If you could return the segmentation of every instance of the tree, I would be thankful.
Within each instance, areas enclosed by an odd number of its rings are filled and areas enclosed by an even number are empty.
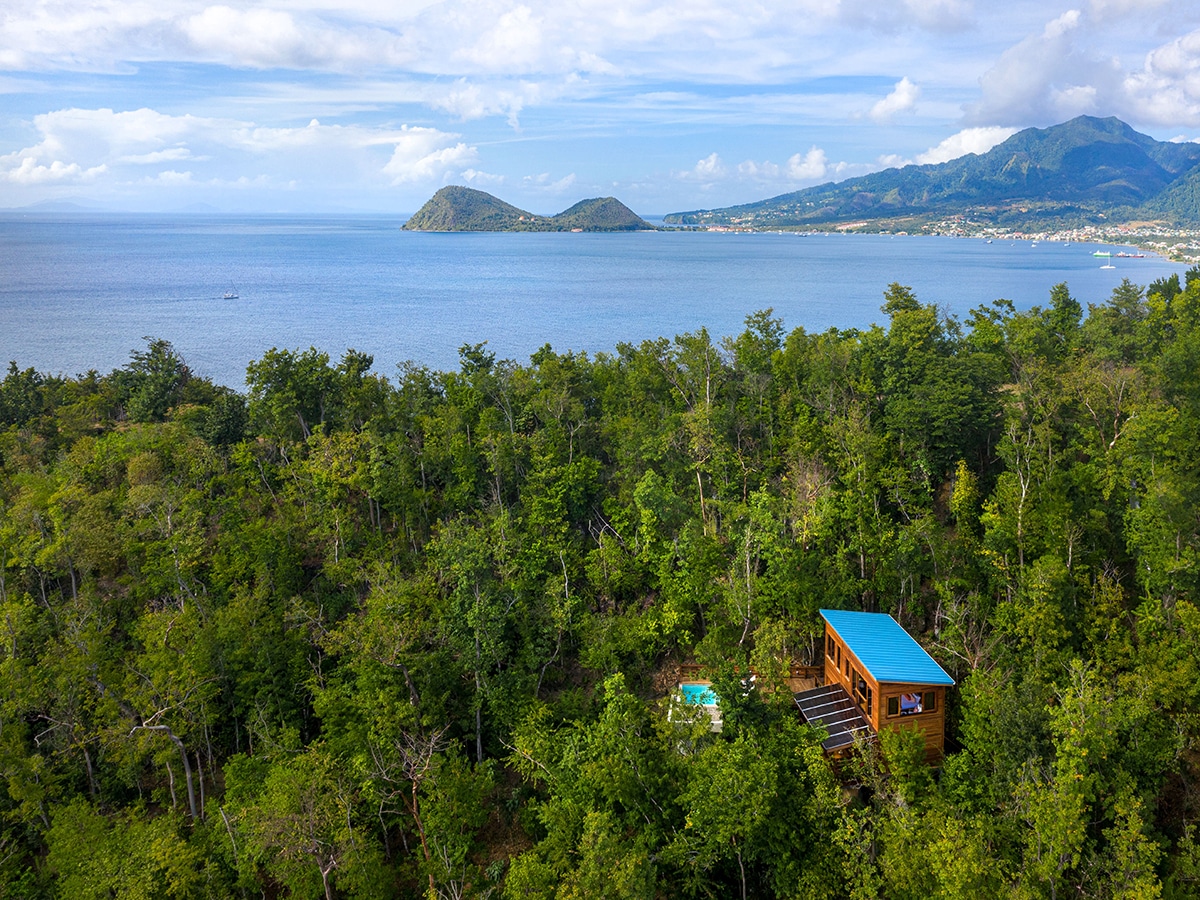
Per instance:
[[[692,763],[689,785],[680,798],[685,811],[685,828],[672,844],[670,857],[682,865],[693,867],[697,877],[706,877],[722,862],[733,860],[737,865],[737,880],[743,900],[747,897],[747,863],[756,861],[764,851],[763,841],[778,788],[778,774],[774,763],[747,733],[742,733],[732,741],[715,742],[703,750]]]
[[[265,765],[255,760],[243,759],[228,766],[230,801],[235,807],[240,832],[244,835],[243,867],[259,862],[296,897],[311,896],[316,885],[326,900],[334,900],[336,882],[362,877],[355,867],[371,868],[379,864],[368,834],[355,825],[357,793],[355,785],[339,762],[317,745],[298,755]]]
[[[125,404],[129,418],[136,422],[159,422],[165,419],[169,410],[179,402],[191,377],[190,370],[168,341],[146,337],[147,349],[131,351],[131,363],[111,376],[117,382],[119,396]]]
[[[219,889],[221,882],[212,883],[213,873],[204,871],[207,867],[198,847],[192,846],[180,832],[178,819],[169,815],[148,819],[137,809],[108,819],[79,798],[55,810],[52,825],[46,836],[48,846],[47,865],[56,874],[58,887],[63,895],[89,900],[150,900],[157,897],[185,899],[200,896],[206,882]]]

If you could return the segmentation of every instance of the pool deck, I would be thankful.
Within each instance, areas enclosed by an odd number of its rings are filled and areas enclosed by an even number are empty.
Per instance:
[[[723,728],[723,722],[720,708],[716,701],[716,696],[711,687],[711,682],[700,680],[692,679],[683,681],[678,684],[678,689],[687,706],[703,710],[710,720],[710,731],[715,732],[721,732]],[[685,691],[687,687],[698,688],[704,688],[703,692],[695,692],[701,697],[711,697],[713,702],[698,702],[693,697],[693,692]]]

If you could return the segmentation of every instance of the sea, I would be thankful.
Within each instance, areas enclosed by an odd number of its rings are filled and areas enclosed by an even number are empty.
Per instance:
[[[535,233],[430,234],[401,231],[404,216],[286,217],[11,213],[0,214],[0,363],[65,375],[119,369],[148,338],[169,340],[194,372],[242,390],[247,364],[271,348],[302,350],[315,346],[336,361],[349,348],[374,355],[374,370],[390,376],[404,362],[445,370],[457,368],[461,346],[484,343],[497,358],[522,362],[547,343],[559,352],[613,352],[618,345],[706,330],[716,339],[741,333],[748,314],[770,308],[788,330],[864,329],[887,320],[880,308],[889,283],[911,286],[919,300],[963,321],[971,309],[1003,297],[1020,309],[1047,302],[1051,286],[1064,281],[1082,304],[1102,304],[1125,277],[1140,285],[1185,269],[1160,257],[1096,259],[1093,251],[1131,249],[1091,243],[913,236],[675,231],[613,234]]]

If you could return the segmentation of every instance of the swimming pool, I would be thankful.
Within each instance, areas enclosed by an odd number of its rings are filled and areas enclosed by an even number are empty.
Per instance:
[[[717,706],[718,700],[710,685],[706,683],[681,683],[680,690],[686,703],[707,706]]]

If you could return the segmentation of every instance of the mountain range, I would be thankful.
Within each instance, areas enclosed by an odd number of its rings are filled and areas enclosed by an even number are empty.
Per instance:
[[[668,224],[739,226],[753,228],[801,227],[848,222],[905,223],[958,215],[999,225],[1029,224],[1068,225],[1148,219],[1178,225],[1200,223],[1200,144],[1161,142],[1138,132],[1119,119],[1081,116],[1060,125],[1022,130],[983,154],[970,154],[945,163],[903,166],[836,183],[829,183],[751,203],[726,208],[673,213],[663,219]]]
[[[460,186],[448,186],[439,190],[402,227],[407,230],[448,232],[507,231],[567,231],[606,232],[654,230],[654,226],[639,217],[614,197],[586,199],[553,216],[539,216],[516,207],[486,192]]]

